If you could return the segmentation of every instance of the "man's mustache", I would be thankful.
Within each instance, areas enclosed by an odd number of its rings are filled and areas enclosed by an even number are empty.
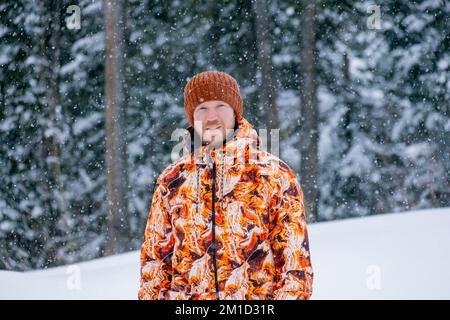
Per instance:
[[[221,122],[217,121],[212,121],[214,122],[207,122],[203,127],[204,130],[208,128],[214,128],[219,126],[223,126]]]

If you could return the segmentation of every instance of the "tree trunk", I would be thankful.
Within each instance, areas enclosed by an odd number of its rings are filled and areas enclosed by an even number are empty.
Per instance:
[[[254,4],[256,37],[257,43],[258,64],[261,71],[261,80],[262,82],[260,99],[259,103],[263,108],[265,116],[266,128],[269,133],[272,128],[279,129],[279,123],[278,110],[276,104],[276,87],[273,78],[272,51],[272,47],[270,33],[269,15],[268,13],[266,0],[256,0],[252,3]]]
[[[347,154],[350,150],[352,146],[353,142],[353,134],[351,129],[352,119],[351,120],[353,102],[348,99],[352,90],[350,80],[350,64],[348,56],[345,52],[344,54],[343,59],[343,68],[344,84],[344,88],[345,92],[349,93],[349,95],[345,95],[346,110],[343,117],[342,130],[343,134],[342,138],[344,139],[345,147],[343,154]]]
[[[62,7],[60,2],[43,1],[41,4],[41,12],[45,13],[42,18],[44,28],[41,40],[40,52],[41,64],[41,78],[45,91],[45,115],[48,120],[44,128],[44,134],[42,140],[42,151],[46,173],[46,186],[49,197],[49,224],[47,230],[48,234],[42,235],[50,240],[48,240],[41,253],[43,264],[49,263],[59,265],[62,257],[58,257],[57,253],[58,245],[68,245],[67,241],[70,237],[70,213],[68,212],[61,175],[61,170],[60,153],[61,143],[58,135],[62,113],[60,101],[59,82],[58,74],[60,67],[60,50],[59,46],[60,32],[61,27],[60,23]],[[60,239],[61,243],[55,243],[56,239]],[[65,234],[61,239],[60,231]],[[57,223],[62,220],[62,224]]]
[[[315,221],[319,221],[318,206],[318,201],[320,195],[318,185],[318,168],[319,164],[318,153],[318,107],[317,96],[316,73],[316,40],[314,14],[315,16],[315,7],[314,2],[307,2],[302,14],[302,27],[301,68],[300,88],[301,106],[300,136],[301,152],[301,184],[304,191],[305,203],[305,208],[307,211],[307,216]]]
[[[124,45],[124,32],[125,24],[123,12],[123,2],[119,0],[104,0],[105,33],[105,91],[106,113],[106,154],[107,176],[107,235],[105,251],[106,255],[110,255],[128,251],[130,247],[130,232],[127,203],[127,195],[128,183],[127,172],[126,133],[124,129],[126,112],[124,86],[124,69],[123,65]]]

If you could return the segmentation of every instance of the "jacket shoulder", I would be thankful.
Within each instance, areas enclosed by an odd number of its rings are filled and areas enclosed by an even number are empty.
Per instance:
[[[189,164],[188,158],[186,157],[182,157],[180,158],[169,165],[161,172],[157,179],[157,184],[162,184],[166,185],[170,183],[172,181],[179,176],[180,173],[186,169]]]
[[[278,177],[283,176],[287,178],[297,178],[297,174],[285,161],[278,157],[266,151],[261,151],[262,158],[262,170],[267,169],[271,171],[273,177]]]

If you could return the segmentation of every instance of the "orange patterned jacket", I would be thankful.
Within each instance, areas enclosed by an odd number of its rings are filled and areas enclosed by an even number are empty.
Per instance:
[[[243,117],[237,121],[237,129],[222,147],[211,148],[201,146],[191,153],[193,128],[189,127],[184,140],[185,155],[165,169],[157,179],[140,255],[140,286],[137,299],[146,300],[231,299],[244,300],[309,299],[312,293],[313,276],[302,190],[292,169],[279,158],[259,148],[261,140],[252,125]]]

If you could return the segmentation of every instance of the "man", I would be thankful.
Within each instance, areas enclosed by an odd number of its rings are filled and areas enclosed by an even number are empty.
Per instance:
[[[157,179],[141,252],[141,263],[139,299],[235,299],[242,300],[265,299],[309,299],[312,293],[313,271],[310,258],[308,237],[302,191],[295,174],[286,163],[275,156],[256,147],[261,141],[252,125],[242,116],[243,102],[236,80],[224,72],[207,71],[194,76],[187,84],[184,91],[184,108],[190,125],[184,140],[184,156],[166,168]],[[195,144],[196,136],[201,137],[201,143]]]

